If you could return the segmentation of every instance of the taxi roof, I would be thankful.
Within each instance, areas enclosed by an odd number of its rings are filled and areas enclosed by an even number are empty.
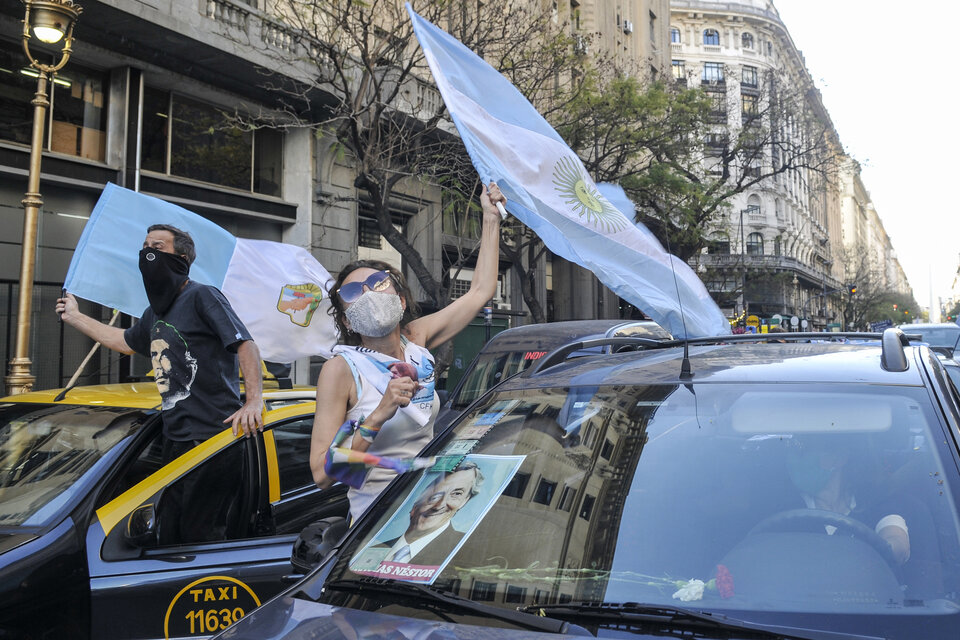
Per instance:
[[[531,369],[504,382],[499,388],[505,390],[539,387],[640,384],[762,383],[859,383],[919,386],[923,384],[917,363],[917,347],[904,347],[910,364],[905,371],[887,371],[881,365],[881,349],[879,344],[798,342],[776,343],[732,343],[725,344],[691,345],[689,351],[691,378],[681,378],[682,346],[573,358],[541,370]]]
[[[140,409],[159,409],[160,397],[155,382],[123,383],[80,386],[71,389],[62,400],[55,400],[64,389],[60,388],[31,391],[27,393],[0,398],[0,402],[43,403],[55,403],[67,405],[88,405],[109,406]],[[297,385],[291,388],[281,389],[274,380],[264,380],[263,396],[265,401],[293,399],[313,399],[315,395],[315,388],[311,386]]]

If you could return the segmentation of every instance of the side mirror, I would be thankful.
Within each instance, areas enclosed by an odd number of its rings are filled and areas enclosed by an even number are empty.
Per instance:
[[[153,503],[140,506],[131,513],[127,520],[127,524],[124,534],[125,541],[136,547],[147,547],[156,546],[158,541],[158,526],[157,511]]]
[[[349,529],[346,518],[335,516],[322,519],[307,526],[300,534],[292,549],[291,563],[295,569],[305,575],[311,571],[327,558]]]

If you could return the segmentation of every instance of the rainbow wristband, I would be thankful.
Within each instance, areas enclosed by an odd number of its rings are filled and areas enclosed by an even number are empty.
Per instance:
[[[362,439],[370,443],[372,443],[378,434],[381,428],[380,426],[372,427],[363,424],[357,425],[357,431]]]

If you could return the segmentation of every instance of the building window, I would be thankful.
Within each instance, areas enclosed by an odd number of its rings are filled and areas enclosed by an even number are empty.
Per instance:
[[[141,168],[251,192],[274,196],[281,196],[283,137],[281,132],[267,128],[250,131],[233,126],[227,114],[217,107],[177,95],[147,87],[145,91],[143,109],[144,113],[141,140]]]
[[[473,584],[470,597],[472,600],[479,601],[493,601],[495,597],[496,591],[497,583],[493,583],[478,581]]]
[[[575,497],[576,491],[573,487],[567,486],[563,489],[558,505],[558,509],[566,512],[570,512]]]
[[[728,138],[726,133],[708,133],[705,137],[705,145],[712,150],[721,151],[728,145]]]
[[[537,487],[533,500],[534,502],[546,505],[551,503],[557,484],[556,482],[552,482],[545,479],[541,479]]]
[[[504,490],[503,495],[519,499],[523,497],[527,485],[530,478],[530,473],[516,473]]]
[[[671,43],[677,43],[677,44],[681,43],[681,37],[680,30],[675,27],[670,30]]]
[[[83,67],[72,61],[65,70],[58,72],[48,87],[49,108],[46,115],[43,149],[101,162],[106,158],[107,101],[108,74]],[[36,92],[38,72],[27,64],[23,49],[0,43],[0,140],[31,145],[34,108],[31,103]]]
[[[476,240],[480,238],[482,212],[473,207],[464,207],[461,199],[450,197],[445,191],[442,202],[442,233],[466,239]]]
[[[702,71],[701,82],[708,84],[717,84],[724,83],[724,67],[723,63],[715,62],[704,62]]]
[[[583,500],[579,514],[579,517],[586,520],[590,519],[596,498],[590,495],[586,495]]]
[[[727,119],[726,94],[722,91],[708,91],[707,96],[711,99],[712,107],[709,117],[710,121],[714,123],[725,123]]]
[[[673,77],[677,80],[685,80],[686,78],[684,62],[683,60],[672,60],[672,67]]]
[[[718,31],[714,29],[706,29],[703,33],[703,45],[719,46],[720,42],[719,35]]]
[[[758,100],[757,96],[749,94],[741,94],[742,110],[743,116],[754,116],[758,115]]]
[[[730,255],[730,243],[728,239],[716,239],[708,241],[707,247],[708,251],[708,254],[717,255]]]
[[[382,238],[376,219],[364,217],[358,217],[358,242],[360,247],[375,249],[382,249]]]
[[[774,256],[782,256],[782,236],[776,236],[774,240]]]
[[[600,456],[606,460],[610,460],[614,449],[614,445],[609,439],[605,439],[600,452]]]
[[[742,68],[741,83],[742,85],[755,88],[758,86],[758,82],[757,67],[745,66]]]
[[[748,235],[746,241],[746,253],[749,255],[763,255],[763,239],[760,233],[755,232]]]
[[[754,50],[754,38],[752,34],[748,33],[742,33],[741,40],[742,48],[746,50]]]

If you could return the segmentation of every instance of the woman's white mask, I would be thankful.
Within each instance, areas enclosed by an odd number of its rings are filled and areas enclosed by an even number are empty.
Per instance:
[[[350,324],[350,329],[362,336],[373,337],[382,337],[387,335],[398,326],[403,316],[403,308],[399,296],[395,293],[366,291],[353,303],[345,311],[346,317]]]

